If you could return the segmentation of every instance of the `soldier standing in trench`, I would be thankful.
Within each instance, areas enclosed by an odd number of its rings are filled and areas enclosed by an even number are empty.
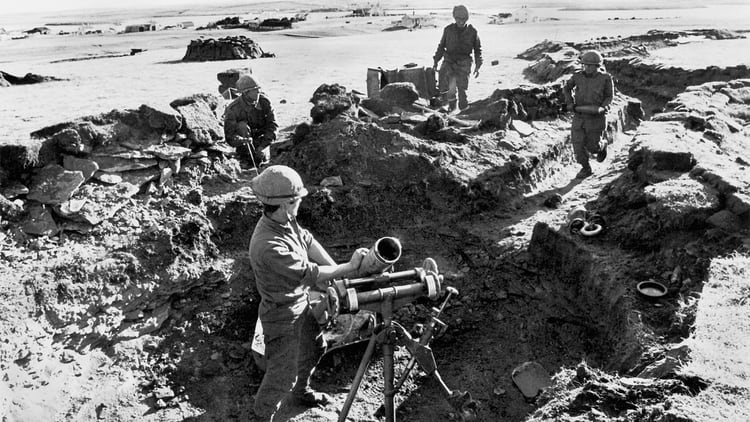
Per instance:
[[[255,398],[254,411],[262,422],[269,421],[280,407],[285,396],[291,392],[291,400],[297,404],[312,407],[329,403],[331,399],[326,395],[310,388],[310,378],[319,360],[327,348],[319,325],[310,308],[310,289],[326,290],[328,280],[356,275],[367,249],[357,249],[347,263],[338,265],[308,231],[297,224],[296,217],[301,200],[308,193],[298,173],[287,166],[275,165],[268,167],[251,181],[252,190],[263,205],[263,213],[254,230],[249,247],[250,261],[261,298],[258,312],[264,334],[266,371]],[[278,415],[272,421],[280,420]]]
[[[473,26],[467,23],[469,16],[467,8],[461,4],[454,7],[452,12],[455,22],[445,27],[440,41],[433,58],[434,62],[433,68],[437,71],[439,62],[444,59],[438,74],[439,89],[443,106],[448,106],[451,111],[456,108],[456,90],[458,95],[458,109],[464,109],[468,106],[467,93],[469,78],[471,71],[472,60],[471,53],[474,52],[474,76],[478,77],[480,68],[483,62],[481,44],[477,31]]]
[[[589,154],[595,154],[598,162],[603,162],[607,155],[607,142],[603,137],[606,127],[606,114],[613,99],[614,89],[612,76],[600,68],[603,61],[601,54],[597,51],[591,50],[583,53],[579,59],[585,68],[575,73],[568,79],[563,88],[567,109],[573,112],[571,131],[571,140],[577,162],[583,167],[576,176],[580,180],[593,174],[589,162]]]
[[[256,80],[250,75],[243,75],[236,81],[236,86],[241,96],[228,105],[224,114],[224,129],[225,139],[228,144],[235,147],[239,158],[247,162],[259,171],[263,165],[267,164],[270,158],[270,145],[276,138],[277,125],[274,112],[269,99],[260,91],[260,87]]]

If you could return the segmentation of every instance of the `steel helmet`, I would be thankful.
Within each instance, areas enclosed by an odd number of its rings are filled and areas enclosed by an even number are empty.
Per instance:
[[[580,61],[584,64],[597,65],[601,64],[603,60],[602,56],[599,52],[594,50],[590,50],[583,53],[580,57]]]
[[[453,8],[452,14],[454,18],[464,19],[468,19],[469,17],[469,13],[467,8],[463,5],[458,5]]]
[[[251,187],[255,195],[262,203],[270,205],[279,205],[290,200],[306,196],[308,192],[304,185],[300,176],[295,170],[289,167],[281,165],[272,165],[263,170],[262,173],[252,179],[251,183]]]
[[[252,76],[248,75],[243,75],[238,78],[236,84],[236,88],[241,92],[249,89],[256,88],[260,88],[259,84],[256,81]]]

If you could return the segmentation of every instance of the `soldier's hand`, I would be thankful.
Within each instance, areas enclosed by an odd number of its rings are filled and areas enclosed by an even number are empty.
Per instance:
[[[361,264],[364,257],[368,253],[368,249],[366,248],[357,248],[359,249],[355,250],[349,262],[355,270],[358,270]]]

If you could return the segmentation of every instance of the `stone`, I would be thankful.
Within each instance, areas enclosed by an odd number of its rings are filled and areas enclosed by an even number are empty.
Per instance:
[[[58,204],[67,201],[71,196],[84,182],[84,177],[81,171],[69,171],[56,164],[50,164],[41,169],[33,176],[28,199],[47,204]]]
[[[93,148],[91,142],[80,136],[79,132],[72,128],[65,128],[53,135],[52,139],[57,145],[61,149],[66,152],[74,154],[87,154],[91,152]]]
[[[533,399],[545,388],[551,385],[551,377],[541,364],[532,361],[526,362],[515,368],[512,373],[512,379],[515,384],[527,399]]]
[[[157,161],[153,159],[142,159],[138,158],[132,159],[103,155],[95,155],[91,157],[98,165],[100,170],[104,172],[113,173],[142,169],[158,165]]]
[[[115,185],[123,181],[122,176],[118,173],[112,173],[98,172],[94,175],[94,179],[106,184],[111,185]]]
[[[25,220],[22,222],[21,229],[24,233],[43,236],[51,236],[59,232],[59,230],[48,208],[43,205],[36,204],[30,207],[29,212]]]
[[[63,166],[66,170],[73,171],[80,171],[84,177],[84,181],[88,181],[96,172],[99,168],[98,164],[92,160],[88,159],[80,158],[69,155],[63,155]]]
[[[70,217],[80,212],[87,201],[87,199],[72,199],[65,202],[54,206],[53,209],[54,212],[59,215],[66,218]]]
[[[165,160],[178,160],[191,154],[191,149],[183,147],[178,145],[172,144],[163,144],[159,145],[154,145],[147,148],[142,151],[152,155],[155,157]]]
[[[380,90],[380,98],[383,100],[396,105],[403,106],[407,106],[413,103],[419,98],[419,94],[414,83],[408,82],[394,82],[388,84]]]
[[[730,211],[725,209],[718,212],[710,216],[707,220],[709,224],[730,233],[734,233],[740,231],[742,227],[741,221],[739,217]]]
[[[161,174],[161,170],[157,167],[153,167],[145,169],[130,171],[121,173],[122,182],[135,186],[139,191],[142,186],[151,181],[158,180]]]
[[[199,145],[210,145],[223,138],[223,130],[221,124],[208,103],[202,100],[198,100],[194,102],[176,107],[182,116],[185,122],[185,127],[184,129],[187,134],[189,139]]]
[[[5,187],[2,191],[2,195],[8,199],[12,200],[29,193],[29,188],[22,184],[17,182],[15,182]]]
[[[182,119],[181,115],[168,105],[160,105],[142,104],[138,110],[141,117],[143,117],[151,128],[166,134],[174,134],[182,127]]]
[[[338,187],[343,186],[343,183],[340,176],[330,176],[325,178],[320,182],[320,186],[325,187]]]

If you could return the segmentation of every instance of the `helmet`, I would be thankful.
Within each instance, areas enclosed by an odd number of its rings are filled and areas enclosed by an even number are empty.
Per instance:
[[[601,54],[597,51],[593,50],[590,50],[583,53],[580,57],[580,61],[584,64],[598,65],[602,63],[603,59]]]
[[[452,14],[454,18],[467,19],[469,18],[469,14],[468,10],[465,6],[461,5],[458,5],[453,8]]]
[[[243,75],[238,78],[236,84],[236,88],[241,92],[249,89],[256,88],[260,88],[259,84],[256,81],[252,76],[248,75]]]
[[[272,165],[267,168],[260,174],[252,179],[251,183],[251,187],[255,195],[262,203],[270,205],[279,205],[290,200],[306,196],[308,192],[304,186],[300,175],[293,169],[289,167],[281,165]]]

